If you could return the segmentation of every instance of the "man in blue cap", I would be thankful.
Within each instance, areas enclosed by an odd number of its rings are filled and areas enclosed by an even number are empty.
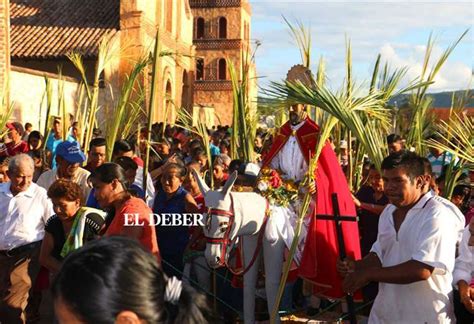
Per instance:
[[[57,170],[48,170],[39,177],[37,184],[48,190],[52,183],[61,178],[69,180],[78,184],[81,188],[83,192],[84,202],[87,198],[91,189],[88,184],[87,180],[91,172],[81,168],[82,163],[87,159],[76,143],[66,141],[61,143],[57,146],[56,153]]]

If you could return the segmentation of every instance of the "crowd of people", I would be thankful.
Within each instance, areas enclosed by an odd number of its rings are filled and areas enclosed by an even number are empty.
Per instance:
[[[78,318],[87,323],[147,323],[176,322],[193,323],[212,322],[217,320],[206,304],[206,298],[192,289],[191,284],[205,292],[211,291],[210,270],[203,257],[206,241],[201,228],[180,226],[150,226],[150,213],[203,213],[206,209],[205,202],[191,171],[196,171],[216,188],[223,186],[230,173],[238,171],[240,183],[252,187],[258,172],[244,161],[230,159],[231,128],[222,126],[209,130],[211,161],[200,138],[180,128],[156,123],[152,130],[152,152],[145,185],[143,155],[147,133],[144,129],[132,139],[115,141],[111,162],[107,160],[107,142],[98,131],[85,149],[78,139],[78,124],[72,127],[66,140],[61,135],[61,118],[56,118],[49,134],[43,135],[29,124],[7,123],[8,133],[0,149],[0,323],[22,323],[38,321],[42,291],[52,288],[57,320],[66,324]],[[421,322],[444,323],[455,320],[449,305],[453,305],[459,323],[472,323],[474,310],[473,254],[474,238],[474,210],[471,204],[471,184],[468,173],[454,191],[450,202],[442,197],[445,166],[454,158],[448,153],[432,149],[427,157],[420,157],[404,149],[402,137],[392,134],[387,139],[391,154],[384,160],[381,173],[369,162],[364,163],[362,184],[352,197],[357,210],[362,260],[355,261],[349,258],[337,264],[344,290],[352,293],[362,288],[365,301],[375,300],[369,318],[374,323],[386,323],[417,304],[416,312],[406,312],[405,323],[415,323],[417,318],[428,318]],[[273,142],[271,134],[258,129],[255,139],[256,164],[265,160]],[[347,168],[347,143],[339,143],[339,164],[331,167]],[[137,215],[144,226],[124,226],[125,215]],[[295,293],[289,307],[301,302]],[[323,307],[304,301],[303,305],[314,308]]]

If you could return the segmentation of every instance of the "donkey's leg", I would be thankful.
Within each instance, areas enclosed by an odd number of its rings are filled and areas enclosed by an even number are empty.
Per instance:
[[[255,261],[253,265],[244,275],[244,285],[243,294],[244,302],[243,300],[244,322],[247,324],[253,324],[255,321],[255,297],[256,285],[258,277],[258,270],[261,256],[259,255]],[[245,236],[240,238],[243,239],[243,245],[244,263],[245,267],[250,263],[256,250],[258,243],[258,235],[251,236]]]
[[[264,239],[263,244],[265,271],[266,276],[265,281],[268,309],[269,315],[271,316],[275,303],[278,292],[282,272],[283,264],[283,259],[285,243],[280,236],[276,242],[271,243]],[[280,320],[278,315],[275,323],[279,323]]]

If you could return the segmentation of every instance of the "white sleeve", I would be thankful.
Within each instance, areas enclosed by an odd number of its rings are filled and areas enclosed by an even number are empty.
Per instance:
[[[439,204],[437,206],[433,206],[431,211],[424,220],[418,236],[416,242],[412,259],[423,263],[435,268],[433,274],[443,274],[453,269],[454,265],[456,239],[457,235],[454,230],[454,227],[450,218],[450,214],[443,205]]]
[[[470,237],[469,226],[464,229],[463,235],[459,247],[459,254],[455,262],[455,266],[453,274],[453,282],[455,286],[460,280],[464,280],[469,284],[472,278],[472,273],[474,270],[473,266],[474,264],[473,260],[474,256],[472,249],[468,246],[468,242]]]
[[[151,209],[152,207],[155,194],[155,189],[151,175],[149,172],[147,176],[146,195],[146,200],[147,204]]]

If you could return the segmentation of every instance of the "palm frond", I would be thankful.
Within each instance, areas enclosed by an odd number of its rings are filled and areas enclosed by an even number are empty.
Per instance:
[[[51,134],[50,130],[51,124],[51,117],[52,99],[53,95],[52,93],[52,89],[51,80],[46,76],[44,78],[45,82],[45,86],[46,108],[45,126],[44,131],[44,140],[42,144],[43,148],[46,145],[48,138]]]
[[[454,113],[448,121],[439,120],[436,132],[440,137],[441,141],[430,139],[426,140],[425,142],[427,146],[439,149],[443,151],[446,151],[456,156],[474,166],[474,118],[471,116],[462,116],[464,115]]]
[[[7,101],[9,96],[8,97],[8,92],[9,86],[7,83],[3,85],[2,93],[1,91],[0,96],[0,137],[3,138],[8,132],[8,131],[5,126],[10,119],[14,109],[14,104]]]
[[[147,65],[149,60],[145,59],[142,59],[137,63],[136,63],[131,72],[126,78],[121,90],[121,93],[116,106],[111,117],[107,119],[106,128],[107,129],[106,138],[107,160],[111,162],[114,144],[117,139],[120,129],[120,133],[126,128],[132,127],[130,120],[125,120],[124,116],[127,109],[130,109],[131,102],[131,98],[134,92],[136,82],[139,76]]]
[[[177,126],[186,130],[193,134],[197,135],[201,140],[208,159],[209,169],[212,173],[212,159],[210,151],[210,142],[207,129],[205,122],[198,117],[194,126],[193,123],[193,118],[189,112],[183,107],[177,111]],[[214,185],[212,174],[209,181],[211,181],[210,186],[212,190]]]
[[[241,159],[249,162],[254,161],[254,139],[257,121],[254,114],[252,117],[251,104],[248,94],[249,80],[249,66],[250,62],[248,57],[245,57],[241,68],[241,73],[242,77],[241,82],[232,61],[227,58],[227,64],[232,86],[233,94],[233,118],[231,144],[231,157],[234,159]]]
[[[309,28],[307,30],[305,27],[300,21],[297,21],[295,27],[284,15],[283,18],[289,29],[300,51],[302,63],[305,67],[309,68],[311,63],[311,32]]]

